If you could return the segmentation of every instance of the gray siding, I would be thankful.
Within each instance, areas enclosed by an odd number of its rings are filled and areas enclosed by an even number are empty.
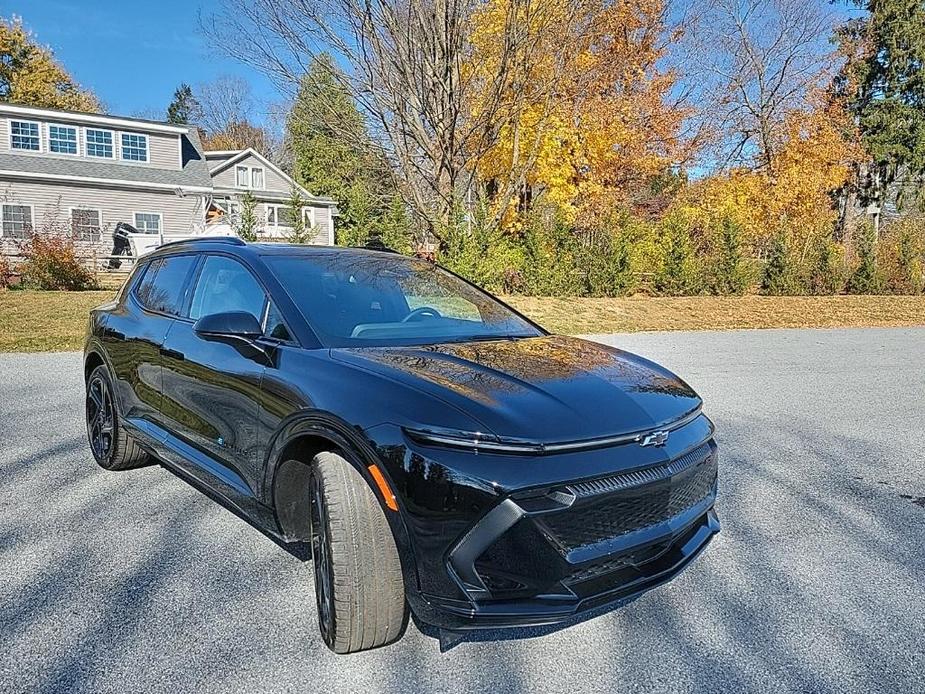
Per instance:
[[[150,166],[175,170],[180,170],[180,144],[181,140],[179,135],[167,134],[160,134],[148,133],[149,145],[149,152]]]
[[[92,126],[68,122],[65,114],[61,118],[47,119],[2,115],[0,119],[0,153],[14,153],[19,155],[68,160],[83,160],[95,162],[110,161],[119,164],[179,171],[181,167],[181,138],[179,134],[145,132],[144,130],[114,129],[106,125]],[[30,120],[41,124],[43,152],[39,153],[25,153],[20,150],[10,150],[9,122],[11,119]],[[56,154],[47,151],[47,127],[49,123],[71,125],[78,128],[78,155]],[[110,160],[84,156],[85,148],[84,127],[96,127],[113,131],[114,136],[115,158]],[[148,141],[148,163],[121,161],[121,132],[147,135]]]
[[[289,194],[292,185],[284,178],[254,157],[249,155],[242,160],[231,165],[227,168],[212,176],[213,185],[218,188],[236,188],[236,167],[240,165],[252,167],[262,167],[265,172],[265,191]]]
[[[131,191],[112,188],[11,181],[0,181],[0,198],[4,203],[32,205],[33,224],[38,232],[45,226],[55,224],[69,225],[71,207],[83,207],[100,210],[103,229],[100,247],[110,249],[112,245],[111,233],[116,223],[122,221],[134,224],[134,212],[160,213],[162,217],[162,230],[167,233],[188,233],[194,225],[202,222],[202,199],[195,195],[177,196],[173,192]],[[15,245],[10,239],[0,238],[4,253],[13,253]]]

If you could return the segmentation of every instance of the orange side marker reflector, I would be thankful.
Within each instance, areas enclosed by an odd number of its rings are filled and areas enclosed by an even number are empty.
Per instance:
[[[373,464],[368,466],[369,471],[377,485],[387,507],[393,511],[398,511],[398,506],[395,496],[390,489],[386,480],[382,473],[379,469],[377,465]]]

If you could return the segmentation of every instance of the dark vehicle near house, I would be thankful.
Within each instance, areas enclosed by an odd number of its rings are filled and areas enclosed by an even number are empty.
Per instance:
[[[311,543],[319,627],[326,644],[339,654],[380,646],[401,636],[410,611],[423,623],[444,631],[558,623],[598,606],[618,604],[675,576],[700,553],[720,528],[716,515],[717,452],[711,423],[693,389],[668,371],[638,356],[584,340],[549,334],[492,296],[431,263],[386,252],[277,244],[245,244],[237,239],[209,238],[166,245],[142,259],[115,300],[92,311],[85,353],[87,428],[94,457],[104,469],[122,470],[157,460],[284,543]]]

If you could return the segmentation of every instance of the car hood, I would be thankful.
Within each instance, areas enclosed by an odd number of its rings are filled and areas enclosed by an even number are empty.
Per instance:
[[[547,443],[577,441],[646,430],[680,418],[698,408],[702,402],[693,390],[674,374],[646,359],[605,345],[569,337],[549,336],[534,338],[440,344],[416,347],[373,347],[332,349],[332,358],[385,376],[446,402],[477,421],[483,431],[500,436]],[[420,411],[418,425],[428,425],[428,411]]]

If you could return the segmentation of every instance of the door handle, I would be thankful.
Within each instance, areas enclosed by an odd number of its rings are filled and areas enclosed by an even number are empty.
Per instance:
[[[181,361],[185,359],[185,356],[182,352],[161,346],[159,350],[160,354],[165,357],[170,358]]]

